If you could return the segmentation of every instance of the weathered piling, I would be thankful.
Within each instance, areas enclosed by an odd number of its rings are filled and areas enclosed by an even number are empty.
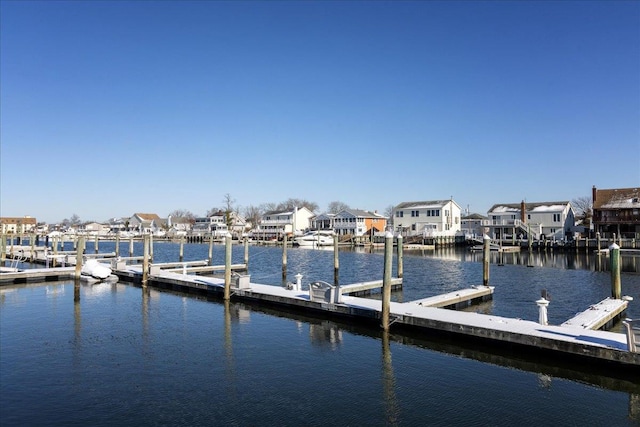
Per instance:
[[[232,247],[232,237],[229,232],[225,237],[225,262],[224,285],[224,300],[230,300],[231,273],[231,269]]]
[[[53,268],[57,267],[57,260],[58,250],[57,237],[54,237],[52,244],[53,248],[53,255],[54,255],[51,261],[51,265]]]
[[[483,240],[483,285],[488,287],[489,283],[489,275],[490,253],[490,240],[489,236],[485,234]]]
[[[391,287],[392,269],[393,247],[393,234],[388,231],[385,235],[384,269],[383,278],[382,303],[382,310],[381,314],[382,320],[382,328],[384,331],[388,331],[390,326],[390,307]]]
[[[599,254],[600,254],[601,246],[601,237],[599,232],[596,233],[597,252]]]
[[[249,242],[248,237],[245,237],[244,240],[244,263],[246,267],[247,271],[248,270],[249,262]]]
[[[145,234],[143,238],[143,254],[142,283],[143,287],[147,285],[149,272],[149,235]]]
[[[610,263],[611,277],[611,286],[612,298],[617,299],[621,299],[621,279],[620,252],[620,248],[617,244],[613,243],[609,248]]]
[[[7,242],[7,238],[6,234],[2,233],[1,235],[0,233],[0,241],[1,239],[0,246],[0,263],[1,261],[3,266],[6,259]]]
[[[96,235],[94,241],[94,245],[95,253],[97,254],[99,251],[99,240],[98,235]]]
[[[208,257],[208,261],[210,266],[213,265],[213,244],[214,240],[213,237],[213,233],[211,233],[209,240]]]
[[[34,235],[31,235],[30,238],[30,244],[31,248],[30,252],[29,261],[33,263],[35,259],[35,250],[36,240]]]
[[[336,233],[333,237],[334,247],[334,284],[337,285],[339,284],[339,239],[337,234]]]
[[[115,255],[117,259],[120,255],[120,247],[119,249],[120,243],[120,236],[117,232],[116,236],[115,249]]]
[[[287,271],[287,234],[285,233],[283,237],[283,242],[282,263],[282,283],[284,284],[286,283]]]
[[[179,261],[182,262],[184,258],[184,236],[182,236],[180,237],[179,256]]]
[[[149,240],[149,247],[150,255],[149,253],[150,262],[153,262],[154,254],[154,244],[153,235],[151,232],[149,235],[150,242]]]
[[[79,279],[81,275],[81,271],[83,262],[83,257],[85,246],[85,238],[81,236],[82,237],[78,237],[78,241],[76,254],[75,277],[77,279]]]
[[[131,236],[129,240],[129,257],[133,257],[134,251],[134,243],[133,236]]]
[[[398,235],[397,240],[397,277],[402,279],[403,275],[403,239],[402,235]]]

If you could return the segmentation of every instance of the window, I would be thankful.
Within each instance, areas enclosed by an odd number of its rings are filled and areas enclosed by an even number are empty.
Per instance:
[[[414,217],[419,217],[419,211],[417,210],[412,210],[411,212],[411,216]]]
[[[396,211],[396,217],[401,218],[403,217],[403,211]]]
[[[553,214],[553,222],[560,222],[560,214]]]

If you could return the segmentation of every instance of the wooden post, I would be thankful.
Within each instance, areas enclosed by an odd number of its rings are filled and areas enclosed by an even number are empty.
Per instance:
[[[620,247],[614,243],[609,247],[611,278],[612,298],[617,299],[621,299],[621,279],[620,275],[621,271],[620,260]]]
[[[35,258],[35,234],[32,234],[30,237],[30,244],[31,248],[30,253],[30,262],[34,263],[33,262]]]
[[[149,258],[150,258],[150,262],[153,263],[154,253],[154,244],[153,233],[150,233],[149,236],[149,249],[150,253]]]
[[[115,254],[116,258],[118,258],[120,253],[120,248],[119,250],[120,242],[120,236],[117,232],[116,236],[115,247]]]
[[[283,285],[286,284],[287,270],[287,235],[288,234],[284,233],[283,238],[283,243],[282,264],[282,281]]]
[[[133,257],[134,251],[134,243],[133,236],[131,236],[129,242],[129,257]]]
[[[179,257],[179,261],[182,262],[184,257],[184,236],[181,236],[180,238]]]
[[[53,244],[53,254],[54,256],[51,264],[54,269],[57,265],[57,258],[58,250],[57,237],[54,237]]]
[[[390,307],[391,287],[392,269],[393,247],[393,234],[388,230],[385,235],[384,269],[383,276],[382,308],[382,328],[384,331],[388,331],[390,326]]]
[[[244,263],[248,271],[249,257],[249,244],[248,237],[245,236],[244,241]]]
[[[600,254],[601,246],[601,239],[600,234],[598,231],[596,234],[597,249],[597,253]]]
[[[214,242],[213,235],[213,231],[210,236],[209,242],[208,257],[209,264],[210,266],[213,265],[213,240]]]
[[[95,237],[94,243],[95,253],[97,254],[99,251],[99,239],[97,234]]]
[[[337,285],[339,284],[339,238],[338,234],[334,234],[333,238],[334,244],[334,284]]]
[[[489,283],[489,279],[490,251],[490,240],[489,236],[485,234],[483,240],[483,285],[488,287]]]
[[[75,279],[79,279],[81,275],[81,271],[83,262],[83,257],[85,246],[85,241],[84,237],[78,237],[78,242],[76,254],[75,277]]]
[[[150,240],[148,234],[143,235],[143,270],[142,285],[145,286],[147,285],[149,272],[149,246]]]
[[[402,279],[403,275],[403,236],[399,234],[397,238],[397,277]]]
[[[225,262],[224,285],[224,300],[230,300],[231,273],[232,244],[232,238],[230,233],[227,233],[225,237]]]
[[[0,260],[2,264],[3,267],[6,259],[7,240],[7,238],[6,234],[2,233],[0,235],[1,242],[0,243]]]

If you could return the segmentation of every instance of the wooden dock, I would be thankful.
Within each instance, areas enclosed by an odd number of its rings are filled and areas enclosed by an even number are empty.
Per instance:
[[[426,307],[447,308],[453,308],[457,309],[469,306],[471,304],[476,302],[485,301],[492,298],[494,287],[490,286],[475,286],[471,288],[459,290],[445,294],[435,296],[413,301],[415,304]]]
[[[567,325],[556,326],[545,325],[532,321],[468,312],[449,310],[427,305],[448,299],[453,304],[456,299],[463,303],[465,296],[479,298],[487,297],[493,292],[493,288],[480,286],[474,289],[454,292],[447,297],[434,297],[403,303],[391,302],[390,309],[393,328],[400,330],[406,328],[414,330],[454,336],[468,340],[476,340],[506,346],[512,351],[518,349],[525,353],[544,353],[603,365],[609,369],[617,367],[640,377],[640,352],[630,352],[624,334]],[[279,286],[250,283],[245,287],[232,286],[232,298],[259,305],[276,306],[286,309],[368,323],[379,326],[382,309],[382,300],[341,295],[338,302],[313,300],[308,290],[297,290]],[[186,292],[198,292],[219,297],[223,294],[224,279],[212,277],[164,272],[149,277],[149,285]],[[141,266],[131,266],[125,271],[115,272],[122,279],[140,282]]]
[[[4,272],[0,274],[0,284],[27,283],[64,280],[73,279],[75,275],[75,266],[70,267],[41,268],[37,269],[29,269],[21,271],[11,272]]]
[[[619,299],[607,298],[591,306],[586,310],[578,314],[560,325],[564,327],[574,327],[595,330],[600,329],[620,318],[628,307],[628,299]]]
[[[352,284],[344,285],[339,286],[341,294],[345,295],[349,294],[356,295],[360,295],[368,293],[375,289],[381,289],[383,285],[383,280],[377,280],[373,281],[361,282]],[[393,278],[391,281],[391,289],[394,290],[401,289],[402,285],[402,278]]]

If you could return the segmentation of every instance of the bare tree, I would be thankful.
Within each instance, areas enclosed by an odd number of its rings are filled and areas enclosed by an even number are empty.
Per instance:
[[[388,205],[385,209],[384,213],[385,217],[390,218],[392,217],[393,211],[395,207],[394,205]]]
[[[264,212],[261,208],[251,205],[244,209],[244,213],[245,219],[251,223],[254,229],[259,223]]]
[[[313,212],[318,211],[319,207],[317,203],[308,201],[304,199],[293,198],[289,198],[289,199],[285,201],[278,204],[276,208],[278,210],[286,211],[290,211],[297,207],[298,208],[306,207],[308,209]]]
[[[583,225],[588,226],[590,225],[592,216],[592,202],[591,197],[585,196],[583,197],[579,197],[572,200],[571,204],[575,212],[576,218],[583,221]]]
[[[335,214],[336,214],[342,211],[350,208],[347,204],[339,201],[333,201],[329,203],[328,208],[328,213]]]
[[[75,226],[75,225],[79,225],[81,222],[80,217],[76,214],[74,213],[69,220],[70,225]]]
[[[227,226],[230,230],[231,229],[233,225],[232,213],[234,212],[234,207],[235,201],[231,196],[229,193],[226,193],[224,197],[224,205],[225,207],[224,211],[225,215],[225,222]]]
[[[213,207],[206,212],[206,217],[210,217],[223,210],[218,207]]]
[[[185,209],[178,209],[169,213],[168,216],[170,216],[173,218],[185,218],[189,220],[189,222],[194,223],[196,218],[194,214],[190,211]]]

